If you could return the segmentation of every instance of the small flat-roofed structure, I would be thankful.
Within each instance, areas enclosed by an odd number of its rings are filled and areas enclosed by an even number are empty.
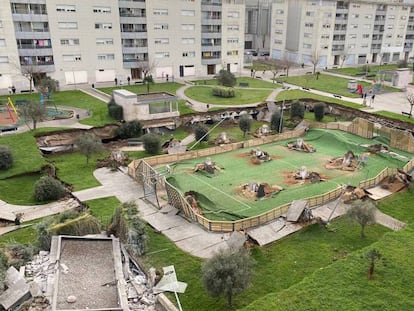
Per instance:
[[[56,263],[59,265],[55,275],[54,288],[52,302],[52,311],[75,310],[114,311],[118,311],[128,310],[125,288],[125,281],[123,277],[119,240],[115,238],[103,238],[63,236],[59,236],[58,242],[53,245],[56,249],[51,249],[51,252],[56,252]]]
[[[125,89],[113,90],[113,96],[115,103],[123,107],[124,117],[125,121],[140,120],[140,121],[155,120],[179,117],[178,106],[178,97],[168,92],[162,92],[142,94],[135,94]]]

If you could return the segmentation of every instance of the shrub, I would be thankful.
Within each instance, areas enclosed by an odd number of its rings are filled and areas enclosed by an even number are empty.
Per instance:
[[[85,213],[76,218],[67,220],[63,223],[58,223],[49,227],[49,231],[51,235],[70,235],[81,236],[89,234],[96,234],[101,232],[101,225],[99,221],[90,214]]]
[[[93,134],[86,133],[79,136],[74,140],[74,144],[76,145],[79,150],[80,153],[86,157],[86,164],[90,163],[89,162],[90,157],[94,154],[98,154],[102,152],[103,150],[103,146],[101,140]]]
[[[208,127],[204,125],[200,124],[201,125],[197,125],[195,129],[195,137],[196,141],[200,141],[198,140],[204,141],[208,141],[209,137],[208,131],[209,131]]]
[[[8,146],[4,145],[0,145],[0,170],[6,170],[12,167],[13,163],[13,156],[11,150]]]
[[[37,230],[37,246],[42,250],[44,250],[49,251],[51,246],[51,235],[48,229],[48,223],[44,222],[42,222],[38,224],[36,228]]]
[[[290,114],[291,119],[299,118],[302,119],[304,118],[305,109],[304,104],[298,101],[293,101],[291,105]]]
[[[251,128],[252,121],[248,115],[242,115],[239,119],[239,127],[243,132],[243,136],[245,137],[247,132],[249,132]]]
[[[144,149],[150,154],[157,154],[161,152],[161,145],[160,138],[158,135],[151,133],[147,134],[145,134],[142,138]]]
[[[403,59],[402,61],[401,59],[398,63],[398,68],[408,68],[409,66],[407,61]]]
[[[43,201],[56,200],[62,198],[65,194],[65,189],[61,182],[58,180],[54,178],[48,176],[44,176],[36,182],[35,187],[35,199],[39,201]]]
[[[270,126],[271,130],[277,133],[278,133],[282,132],[284,124],[283,125],[283,120],[281,116],[281,114],[279,110],[277,110],[271,115]]]
[[[9,266],[13,266],[17,269],[18,269],[32,259],[35,250],[32,246],[19,244],[12,244],[5,247],[9,257],[8,264]]]
[[[314,112],[315,120],[319,122],[320,121],[323,119],[325,111],[325,104],[323,103],[316,103],[314,106]]]
[[[117,132],[117,135],[122,139],[124,139],[141,136],[142,132],[142,127],[141,123],[137,120],[133,120],[133,121],[122,123]]]
[[[114,99],[112,97],[108,104],[108,115],[117,120],[123,120],[123,107],[115,103]]]
[[[219,71],[219,73],[216,77],[216,78],[218,81],[219,85],[227,86],[228,87],[234,87],[232,86],[236,85],[236,77],[230,72],[226,70],[223,69]]]
[[[235,91],[233,88],[227,87],[214,87],[212,91],[214,96],[220,96],[218,97],[228,98],[235,97]]]

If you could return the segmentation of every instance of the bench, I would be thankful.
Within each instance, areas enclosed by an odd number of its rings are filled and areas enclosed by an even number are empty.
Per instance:
[[[279,77],[285,77],[287,75],[285,74],[280,74]]]
[[[306,75],[312,75],[314,73],[312,71],[308,71],[307,73],[306,71]]]
[[[186,103],[191,106],[193,106],[193,103],[188,100],[187,99]]]
[[[241,87],[249,87],[249,83],[247,82],[240,82],[239,85]]]
[[[401,111],[402,115],[405,115],[409,117],[410,119],[412,115],[411,113],[402,111],[402,113]]]
[[[340,98],[341,100],[342,96],[337,94],[333,94],[333,97],[338,98]]]
[[[145,83],[141,80],[142,81],[135,81],[134,84],[141,84]]]
[[[140,146],[144,143],[140,140],[136,139],[127,139],[127,141],[128,145],[133,146]]]
[[[20,93],[29,93],[32,91],[28,90],[21,90]]]
[[[302,87],[303,90],[310,91],[310,89],[306,87]]]

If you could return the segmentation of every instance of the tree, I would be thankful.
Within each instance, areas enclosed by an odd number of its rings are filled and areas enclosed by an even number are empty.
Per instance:
[[[349,50],[348,48],[343,48],[345,49],[341,52],[340,57],[341,64],[340,62],[340,68],[344,67],[343,66],[343,65],[347,59],[348,58]]]
[[[58,180],[52,177],[48,176],[44,176],[37,181],[35,185],[35,188],[34,195],[37,201],[42,201],[57,200],[63,197],[65,193],[65,189],[61,182]]]
[[[19,110],[20,116],[22,116],[26,125],[28,126],[30,130],[36,130],[37,126],[37,123],[44,119],[46,115],[46,107],[40,103],[31,101],[29,103],[22,105],[19,106]],[[32,123],[33,128],[30,128],[28,121],[31,121]]]
[[[250,254],[244,249],[242,248],[237,250],[221,250],[204,264],[202,270],[202,280],[206,289],[211,296],[216,297],[223,295],[227,300],[228,306],[232,308],[233,296],[241,292],[250,285],[251,272],[253,264],[253,260],[251,259]]]
[[[282,59],[282,64],[286,73],[287,78],[289,75],[289,70],[294,64],[294,60],[293,62],[292,57],[289,53],[288,55],[288,51],[285,51],[285,53]]]
[[[254,66],[257,70],[270,71],[273,75],[272,81],[275,83],[276,77],[280,70],[281,69],[277,61],[273,59],[269,59],[265,60],[259,60],[254,62]]]
[[[143,78],[143,83],[146,85],[147,91],[148,94],[150,90],[150,84],[153,84],[154,82],[153,78],[151,73],[156,66],[155,62],[151,62],[151,64],[149,61],[142,59],[138,59],[137,62],[137,67],[141,69],[142,70]]]
[[[209,137],[208,133],[209,131],[208,127],[202,124],[198,125],[197,125],[195,129],[195,137],[196,141],[208,141]]]
[[[242,115],[239,119],[239,127],[243,132],[243,137],[245,137],[247,132],[250,131],[251,127],[252,121],[249,116],[245,114],[246,115]]]
[[[374,278],[375,263],[382,258],[382,254],[376,249],[370,249],[365,255],[365,257],[369,260],[370,264],[368,273],[368,277],[370,280]]]
[[[292,102],[290,111],[290,115],[291,119],[297,118],[302,119],[304,118],[304,114],[305,110],[303,103],[302,103],[297,100],[296,100]]]
[[[147,133],[149,134],[145,134],[142,138],[143,144],[145,151],[149,153],[150,154],[157,154],[161,152],[161,143],[159,135],[152,133]]]
[[[77,147],[78,148],[80,153],[86,157],[86,164],[88,164],[89,160],[92,155],[101,153],[103,150],[103,146],[101,140],[94,135],[92,134],[85,133],[85,134],[79,136],[75,139],[74,143]]]
[[[13,165],[13,155],[11,149],[6,145],[0,145],[0,170],[6,170],[12,167]]]
[[[316,69],[319,64],[320,60],[320,56],[319,51],[315,49],[314,51],[313,49],[311,56],[310,61],[312,65],[313,69],[313,75],[317,74],[316,73]]]
[[[145,84],[147,89],[147,93],[151,92],[150,91],[150,84],[153,84],[154,82],[152,75],[146,75],[143,79],[143,83]]]
[[[219,85],[227,86],[228,87],[232,87],[236,85],[236,77],[230,72],[226,70],[222,69],[223,70],[220,70],[218,75],[216,77],[217,80]]]
[[[414,93],[412,92],[407,92],[406,94],[406,98],[410,105],[409,119],[410,118],[412,117],[412,113],[414,105]]]
[[[277,110],[271,115],[270,126],[271,130],[277,133],[281,133],[283,129],[283,119],[281,113],[282,110]]]
[[[325,104],[321,102],[314,104],[314,112],[315,120],[319,122],[324,118],[325,106]]]
[[[49,97],[51,96],[51,93],[56,92],[59,88],[59,82],[49,77],[45,77],[41,79],[40,79],[37,85],[37,88],[39,92]]]
[[[361,201],[363,200],[357,200],[355,201],[354,201],[351,207],[348,211],[348,216],[353,220],[359,223],[361,227],[360,235],[362,239],[363,238],[365,237],[365,227],[370,224],[375,222],[375,210],[376,210],[375,206],[373,202],[369,200]]]
[[[142,127],[141,123],[137,120],[133,120],[133,121],[122,123],[117,131],[118,136],[122,139],[124,139],[141,136],[142,132]]]

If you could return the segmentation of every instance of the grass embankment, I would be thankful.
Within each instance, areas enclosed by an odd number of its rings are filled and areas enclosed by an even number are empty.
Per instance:
[[[220,105],[235,105],[233,106],[248,104],[253,104],[260,103],[266,100],[270,94],[271,90],[245,89],[235,89],[235,97],[229,98],[225,98],[212,95],[212,87],[206,86],[194,86],[189,88],[185,90],[185,95],[194,100],[204,103]]]
[[[380,201],[378,207],[383,212],[409,224],[405,229],[397,232],[391,232],[387,234],[377,242],[354,253],[345,260],[334,263],[323,269],[318,270],[287,290],[274,292],[252,303],[242,311],[271,310],[291,311],[302,310],[338,310],[338,306],[343,310],[366,310],[370,311],[383,310],[397,311],[414,309],[414,296],[411,285],[414,281],[414,270],[411,259],[414,248],[414,230],[412,226],[414,218],[412,199],[414,194],[412,189],[404,192],[397,193]],[[367,278],[369,262],[363,256],[372,248],[377,248],[386,260],[376,264],[375,279],[370,281]]]
[[[183,85],[179,83],[173,82],[167,82],[165,83],[154,83],[149,85],[149,91],[150,93],[157,92],[166,92],[171,93],[175,95],[176,91]],[[117,89],[123,89],[127,90],[136,94],[142,94],[147,93],[147,85],[146,85],[141,84],[137,85],[133,84],[135,85],[126,85],[100,88],[98,89],[112,96],[112,92]]]
[[[380,111],[376,111],[372,113],[374,114],[397,120],[405,122],[414,124],[414,119],[407,116],[391,112],[382,110]]]
[[[328,70],[330,71],[338,73],[345,75],[353,76],[357,77],[361,77],[365,76],[365,73],[371,74],[371,75],[376,73],[380,71],[393,70],[399,69],[398,68],[398,64],[388,64],[386,65],[368,65],[368,71],[367,73],[366,68],[365,66],[355,67],[338,68]],[[375,79],[375,75],[374,77],[370,77],[368,78]]]

